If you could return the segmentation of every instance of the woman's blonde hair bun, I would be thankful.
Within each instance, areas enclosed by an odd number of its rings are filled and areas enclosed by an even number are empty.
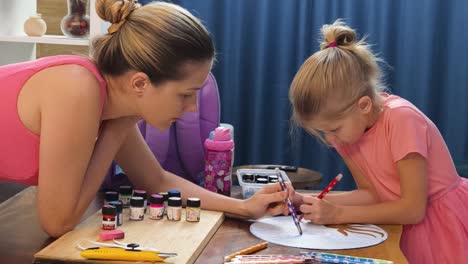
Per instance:
[[[138,9],[141,5],[135,0],[97,0],[95,6],[96,4],[96,11],[99,17],[105,21],[111,22],[111,26],[108,29],[108,33],[112,34],[118,31],[120,28],[126,21],[128,17],[134,10]]]

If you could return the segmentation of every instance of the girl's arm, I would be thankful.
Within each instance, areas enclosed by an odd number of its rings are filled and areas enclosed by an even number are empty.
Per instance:
[[[366,205],[378,203],[379,199],[372,185],[363,175],[360,169],[348,158],[343,157],[344,161],[351,173],[354,179],[358,189],[353,191],[340,193],[336,194],[330,193],[327,194],[324,199],[338,205]]]
[[[70,74],[70,68],[63,72],[59,69],[58,76],[67,76],[67,78],[50,80],[40,99],[41,105],[41,122],[39,174],[37,200],[38,215],[42,227],[50,236],[57,237],[74,228],[95,196],[102,182],[110,163],[124,138],[124,132],[122,128],[128,120],[110,121],[105,124],[98,140],[97,139],[100,120],[101,102],[101,90],[95,77],[87,70],[79,66],[71,65],[74,74]]]
[[[116,161],[130,178],[133,184],[148,191],[150,193],[155,193],[175,189],[180,190],[183,198],[194,197],[201,198],[203,209],[221,211],[238,216],[257,218],[262,216],[266,213],[275,214],[286,213],[287,209],[282,202],[288,194],[281,192],[279,184],[269,186],[252,197],[247,200],[240,200],[228,197],[209,191],[194,184],[163,169],[147,145],[136,125],[128,135],[125,141],[122,145],[116,157]],[[271,203],[277,203],[277,206],[269,207]]]
[[[371,183],[365,178],[360,170],[350,159],[343,157],[344,161],[351,173],[355,181],[358,188],[357,190],[350,191],[338,193],[328,193],[323,199],[336,205],[366,205],[378,203],[379,200]],[[294,202],[296,206],[300,206],[303,202],[303,197],[316,197],[319,194],[314,195],[305,195],[303,194],[295,195],[299,197],[294,197]]]
[[[427,200],[426,161],[420,154],[414,153],[410,153],[401,160],[397,162],[398,171],[400,176],[400,186],[401,198],[397,200],[393,201],[361,206],[343,205],[334,206],[333,204],[312,198],[304,198],[304,202],[312,204],[312,206],[302,206],[301,210],[307,214],[305,218],[317,223],[363,223],[386,224],[414,224],[420,222],[424,218]]]

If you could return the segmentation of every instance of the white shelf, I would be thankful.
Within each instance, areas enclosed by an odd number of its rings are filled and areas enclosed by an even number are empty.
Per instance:
[[[47,44],[56,44],[67,45],[90,46],[90,40],[99,34],[106,33],[109,23],[101,20],[95,10],[95,0],[90,0],[90,29],[88,38],[72,38],[61,35],[47,35],[40,37],[35,37],[27,36],[24,32],[23,26],[26,19],[37,12],[37,0],[13,0],[15,1],[0,0],[0,66],[2,65],[32,60],[36,58],[36,43]]]
[[[40,37],[36,37],[24,35],[9,36],[7,35],[0,35],[0,42],[10,42],[33,43],[56,44],[69,45],[89,46],[89,38],[72,38],[64,36],[58,35],[45,35]]]

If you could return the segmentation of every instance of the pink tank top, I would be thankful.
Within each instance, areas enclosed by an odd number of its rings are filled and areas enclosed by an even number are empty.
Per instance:
[[[19,117],[18,113],[17,104],[18,95],[26,81],[33,75],[38,72],[49,67],[68,64],[76,64],[84,67],[94,74],[98,80],[100,84],[102,95],[102,107],[106,96],[106,84],[93,62],[83,57],[66,55],[47,57],[22,63],[12,64],[4,66],[0,66],[0,181],[4,181],[15,182],[30,185],[37,185],[38,180],[39,160],[39,149],[40,137],[26,129]]]

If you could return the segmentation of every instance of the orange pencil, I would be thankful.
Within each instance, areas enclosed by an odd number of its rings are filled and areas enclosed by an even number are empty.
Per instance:
[[[229,262],[232,259],[239,255],[245,255],[253,253],[265,248],[268,246],[268,242],[263,242],[261,243],[256,245],[239,251],[232,254],[228,256],[225,256],[224,259],[225,262]]]

